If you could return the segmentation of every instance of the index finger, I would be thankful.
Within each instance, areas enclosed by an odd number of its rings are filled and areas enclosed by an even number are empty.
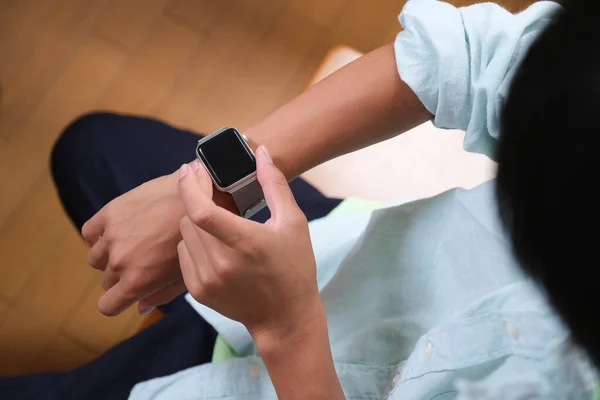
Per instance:
[[[137,296],[127,289],[125,282],[120,280],[110,288],[98,299],[97,306],[98,310],[104,315],[109,316],[116,316],[131,306],[138,300]]]
[[[93,247],[103,234],[104,232],[104,227],[103,208],[93,216],[82,226],[81,233],[85,241],[89,247]]]
[[[179,195],[185,206],[188,216],[199,228],[220,240],[230,247],[235,247],[240,241],[251,237],[252,222],[234,214],[216,205],[208,196],[205,190],[201,188],[199,180],[208,178],[200,174],[208,174],[204,169],[200,168],[196,173],[186,164],[183,164],[179,172]],[[196,174],[201,175],[196,178]]]

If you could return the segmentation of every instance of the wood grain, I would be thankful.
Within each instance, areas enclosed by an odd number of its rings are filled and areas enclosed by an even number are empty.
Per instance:
[[[6,301],[2,299],[0,299],[0,321],[4,320],[4,316],[7,311],[9,307],[8,303],[4,302]],[[1,322],[0,324],[1,326]]]
[[[137,313],[137,309],[133,307],[116,317],[108,317],[104,316],[97,311],[96,305],[98,299],[104,292],[99,284],[93,284],[88,290],[86,295],[77,306],[75,311],[64,324],[63,330],[66,336],[88,348],[93,351],[100,352],[104,351],[116,343],[123,336],[122,333],[127,329],[131,327],[131,318],[137,319],[136,324],[142,319]]]
[[[149,114],[163,98],[172,85],[177,73],[187,61],[200,42],[199,34],[165,16],[160,16],[152,28],[150,33],[130,56],[120,69],[117,75],[96,105],[99,109],[109,109],[122,112]]]
[[[11,0],[4,0],[0,2],[0,71],[10,56],[15,54],[17,50],[17,46],[29,43],[35,37],[34,32],[34,27],[38,24],[50,5],[50,2]]]
[[[101,93],[105,90],[119,69],[125,57],[122,52],[105,43],[102,39],[89,37],[77,52],[63,73],[42,97],[39,105],[31,113],[26,124],[12,137],[6,141],[0,152],[0,182],[3,188],[0,198],[0,227],[4,223],[9,214],[13,212],[36,180],[47,170],[49,156],[52,145],[63,128],[75,117],[94,108]]]
[[[29,278],[15,297],[15,303],[21,304],[39,314],[44,316],[61,325],[72,312],[76,309],[78,304],[85,298],[90,287],[99,281],[100,273],[88,266],[86,262],[87,248],[81,238],[74,229],[67,229],[44,260],[42,265]]]
[[[11,307],[6,313],[0,326],[0,376],[15,375],[34,372],[36,363],[52,342],[55,337],[58,327],[49,325],[42,321],[33,313],[29,310],[19,307]]]
[[[252,8],[246,7],[235,7],[230,10],[227,18],[222,21],[206,40],[206,46],[200,47],[188,64],[183,68],[169,94],[156,109],[154,113],[171,122],[202,132],[209,131],[225,119],[225,104],[217,103],[215,97],[230,93],[233,85],[242,84],[247,58],[252,56],[273,24],[256,24],[255,15],[256,11]],[[274,18],[280,15],[281,5],[265,10]],[[206,110],[205,106],[212,106],[211,112]],[[215,107],[222,111],[214,114]]]
[[[395,27],[399,32],[401,28],[397,17],[405,1],[389,0],[379,0],[376,7],[368,6],[364,0],[351,0],[346,2],[341,15],[336,25],[330,32],[328,39],[330,43],[335,45],[344,44],[351,44],[351,46],[362,52],[367,52],[372,49],[382,46],[388,42],[385,38],[389,31]]]
[[[278,17],[277,21],[266,34],[264,40],[245,58],[243,70],[238,70],[234,72],[238,78],[225,83],[222,90],[218,92],[207,101],[202,102],[202,115],[197,117],[197,124],[207,124],[211,127],[216,127],[228,124],[244,129],[257,120],[265,117],[279,105],[279,101],[288,84],[307,56],[317,43],[318,33],[312,29],[306,29],[307,21],[304,17],[298,15],[290,10],[286,10]],[[255,101],[260,94],[261,101]]]
[[[43,98],[44,94],[49,90],[66,68],[70,60],[85,40],[94,21],[104,2],[93,0],[60,0],[53,6],[43,18],[44,26],[37,25],[33,26],[34,33],[32,42],[24,46],[17,45],[13,46],[13,53],[2,66],[3,102],[2,107],[4,111],[2,120],[0,120],[0,135],[4,137],[10,137],[16,134],[19,128],[28,118]]]
[[[304,17],[321,27],[325,27],[330,26],[337,22],[343,9],[346,5],[343,0],[329,0],[325,1],[321,0],[291,0],[289,1],[292,11],[297,14]]]
[[[170,0],[165,8],[164,13],[176,19],[179,23],[197,31],[204,36],[208,36],[218,24],[223,23],[222,18],[233,5],[231,1],[195,0]]]
[[[22,288],[30,277],[45,265],[46,260],[67,230],[71,228],[58,201],[49,175],[45,173],[41,178],[33,182],[32,189],[25,198],[11,214],[9,219],[0,230],[0,295],[12,302],[16,295]]]
[[[128,0],[124,1],[116,0],[109,0],[109,7],[106,7],[96,22],[94,28],[94,32],[121,45],[130,50],[135,48],[142,39],[150,32],[151,28],[162,13],[164,8],[168,0]]]

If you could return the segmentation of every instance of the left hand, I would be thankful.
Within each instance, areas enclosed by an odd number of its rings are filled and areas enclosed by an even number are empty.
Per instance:
[[[185,290],[177,255],[177,243],[181,240],[179,222],[186,211],[178,195],[178,173],[174,173],[151,180],[114,199],[85,223],[82,229],[82,235],[90,248],[88,255],[88,263],[94,268],[103,272],[102,286],[105,292],[98,301],[98,307],[101,313],[111,316],[119,314],[138,300],[140,313],[145,314],[151,311],[155,306],[168,303]],[[215,191],[213,200],[222,207],[232,210],[235,208],[230,195],[223,192]],[[200,166],[196,160],[190,164],[196,169]]]
[[[177,173],[157,178],[145,183],[113,200],[106,205],[83,226],[82,235],[90,248],[88,255],[88,263],[94,268],[104,272],[101,284],[105,292],[98,301],[98,308],[101,313],[109,316],[117,315],[140,299],[139,311],[143,314],[150,311],[156,305],[166,303],[185,290],[177,257],[176,246],[181,239],[178,222],[185,213],[185,209],[178,196],[177,185]]]
[[[235,215],[216,205],[212,200],[212,181],[203,167],[196,170],[185,164],[180,168],[179,194],[188,214],[181,219],[180,227],[183,240],[178,245],[179,260],[185,284],[192,296],[201,303],[228,317],[244,324],[253,335],[266,332],[281,339],[283,335],[294,335],[298,329],[304,329],[312,323],[323,323],[324,317],[316,280],[316,267],[306,218],[298,206],[283,174],[276,168],[264,147],[257,149],[257,174],[272,216],[264,225]]]

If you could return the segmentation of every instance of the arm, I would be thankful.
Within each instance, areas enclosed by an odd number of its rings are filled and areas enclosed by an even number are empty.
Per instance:
[[[329,76],[274,112],[265,119],[247,130],[246,135],[257,144],[265,144],[273,155],[276,164],[283,172],[290,179],[328,160],[386,139],[406,131],[432,118],[430,114],[409,87],[401,80],[397,69],[393,45],[389,44],[369,53]]]
[[[384,140],[406,131],[432,118],[430,114],[407,84],[402,81],[398,73],[393,45],[389,44],[365,55],[335,72],[271,114],[266,118],[244,132],[255,150],[261,143],[269,148],[275,162],[289,180],[328,160]],[[229,195],[214,192],[216,203],[232,211],[236,209]]]
[[[296,203],[284,176],[274,165],[263,146],[257,150],[257,175],[271,213],[271,218],[264,224],[258,224],[223,210],[212,201],[212,182],[205,170],[196,162],[193,168],[183,166],[180,173],[179,192],[188,214],[181,221],[182,242],[178,245],[179,258],[184,279],[191,295],[198,301],[226,316],[244,324],[253,337],[275,387],[279,399],[343,399],[344,395],[336,375],[329,343],[326,318],[316,282],[316,266],[306,219]]]
[[[327,323],[324,310],[319,298],[317,298],[313,307],[306,306],[303,315],[304,320],[299,320],[295,327],[288,328],[283,333],[279,330],[259,332],[253,332],[253,338],[275,387],[279,399],[344,399],[344,394],[339,383],[334,366],[328,336]]]
[[[432,117],[411,90],[398,76],[393,45],[387,45],[364,56],[331,75],[273,113],[267,118],[247,130],[246,134],[255,145],[265,144],[270,149],[276,164],[289,179],[329,159],[385,139],[409,129]],[[89,246],[88,263],[97,269],[104,271],[102,285],[106,292],[98,301],[98,308],[104,315],[117,315],[140,299],[139,312],[146,313],[154,306],[166,303],[185,290],[179,269],[174,243],[180,240],[176,222],[183,216],[182,206],[177,197],[177,174],[173,173],[146,183],[110,202],[83,226],[82,234]],[[230,196],[216,191],[213,201],[225,208],[235,210]],[[145,254],[145,259],[140,259],[139,254]]]

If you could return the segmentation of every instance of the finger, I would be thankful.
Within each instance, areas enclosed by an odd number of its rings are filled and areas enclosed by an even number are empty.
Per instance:
[[[107,269],[108,270],[105,270],[102,278],[101,283],[102,288],[106,291],[110,290],[119,280],[119,276],[111,270]]]
[[[192,168],[195,172],[196,178],[201,188],[207,196],[207,197],[212,199],[213,193],[213,186],[212,181],[206,169],[203,167],[198,159],[191,163]]]
[[[183,279],[178,279],[178,280],[167,285],[160,290],[150,295],[139,301],[138,306],[138,310],[141,315],[146,315],[152,311],[155,308],[160,305],[166,304],[170,302],[185,291],[185,285]]]
[[[213,237],[204,232],[195,225],[187,215],[180,220],[180,232],[190,255],[195,265],[202,265],[207,263],[207,249],[204,242],[206,241],[207,237],[212,239],[208,245],[210,247],[214,250],[224,247],[224,244]]]
[[[203,283],[185,242],[183,240],[179,242],[177,248],[179,261],[184,283],[187,289],[196,300],[199,300],[200,294],[202,290]]]
[[[233,247],[242,240],[251,237],[251,232],[252,222],[235,215],[216,205],[201,186],[200,182],[196,175],[188,172],[192,171],[188,165],[184,164],[180,169],[179,190],[179,195],[186,208],[187,214],[192,221],[200,228],[228,245]]]
[[[98,310],[103,314],[107,316],[116,316],[129,307],[137,300],[135,294],[127,289],[124,280],[119,281],[100,297],[97,303]]]
[[[216,238],[199,228],[186,216],[182,219],[181,224],[182,243],[179,244],[184,246],[193,263],[196,276],[204,285],[208,282],[215,282],[215,278],[214,261],[234,251]]]
[[[257,176],[264,193],[266,202],[273,218],[278,219],[284,219],[289,216],[295,215],[300,211],[286,178],[280,170],[275,166],[269,153],[265,146],[260,146],[257,150]]]
[[[103,271],[105,270],[108,262],[109,257],[109,253],[108,244],[106,240],[101,237],[91,248],[88,252],[87,257],[88,264],[95,269]]]
[[[91,218],[82,226],[81,233],[86,243],[90,247],[96,244],[96,243],[104,233],[104,217],[103,208],[98,212]]]

